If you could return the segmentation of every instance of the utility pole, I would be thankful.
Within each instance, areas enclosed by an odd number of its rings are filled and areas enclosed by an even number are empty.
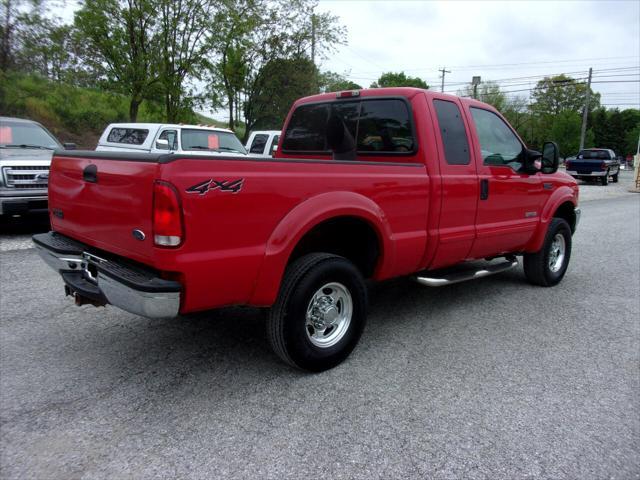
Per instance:
[[[582,123],[581,130],[580,145],[579,150],[582,150],[584,148],[585,136],[586,134],[587,120],[589,108],[590,92],[590,88],[592,76],[592,68],[590,68],[589,71],[585,101],[583,113]]]
[[[478,86],[481,82],[481,77],[479,76],[473,76],[472,78],[473,94],[473,98],[477,100],[477,92]]]
[[[443,68],[438,71],[442,72],[441,79],[442,77],[441,88],[441,92],[445,91],[444,90],[445,73],[451,73],[451,71],[446,70],[444,66]]]

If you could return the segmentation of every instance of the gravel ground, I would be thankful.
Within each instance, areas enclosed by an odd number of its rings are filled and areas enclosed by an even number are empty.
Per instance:
[[[369,322],[359,346],[343,365],[317,376],[299,373],[278,362],[268,347],[259,310],[234,308],[166,321],[148,320],[112,308],[76,307],[63,297],[61,280],[29,249],[0,252],[0,476],[4,479],[224,478],[321,479],[383,478],[478,479],[640,479],[640,195],[583,202],[583,220],[574,238],[573,258],[564,282],[549,290],[525,284],[521,268],[475,282],[429,290],[403,278],[374,286]]]

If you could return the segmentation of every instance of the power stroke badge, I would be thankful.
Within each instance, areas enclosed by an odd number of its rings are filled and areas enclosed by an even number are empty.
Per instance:
[[[186,193],[196,193],[200,195],[204,195],[209,192],[217,189],[224,192],[238,193],[243,188],[244,178],[233,180],[222,180],[209,179],[192,186],[186,189]]]

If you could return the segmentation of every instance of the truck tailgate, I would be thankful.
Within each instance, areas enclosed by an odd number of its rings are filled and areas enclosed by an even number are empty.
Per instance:
[[[576,171],[580,174],[589,174],[594,171],[601,171],[603,162],[602,160],[571,160],[570,165],[568,169],[572,171]]]
[[[97,155],[93,151],[84,159],[79,151],[70,155],[60,154],[53,157],[49,181],[49,205],[53,230],[69,236],[95,247],[153,265],[152,218],[153,187],[160,166],[148,157],[137,161],[134,153],[131,160],[109,158],[108,154]],[[134,237],[133,230],[143,231],[144,237],[138,234]]]

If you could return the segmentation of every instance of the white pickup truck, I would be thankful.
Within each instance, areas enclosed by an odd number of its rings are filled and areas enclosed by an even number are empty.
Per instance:
[[[246,156],[247,152],[241,142],[231,130],[202,125],[163,124],[157,123],[119,123],[109,125],[102,134],[98,142],[97,151],[107,151],[153,153],[206,154],[232,156]]]
[[[251,156],[272,157],[277,148],[281,132],[280,130],[268,130],[264,131],[252,131],[246,145],[246,149]]]

